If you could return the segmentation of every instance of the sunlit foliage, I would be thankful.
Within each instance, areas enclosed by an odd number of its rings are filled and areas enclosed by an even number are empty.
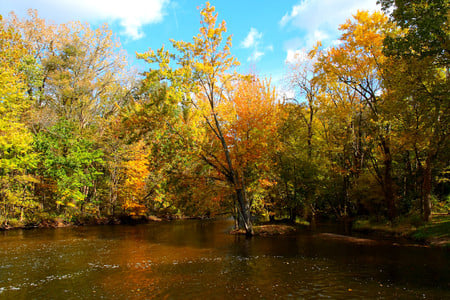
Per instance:
[[[419,215],[428,222],[433,210],[449,211],[449,130],[448,1],[380,1],[384,10],[392,15],[359,11],[340,26],[340,43],[326,49],[319,44],[287,67],[286,86],[294,97],[281,98],[272,82],[255,74],[238,74],[239,63],[232,53],[232,40],[214,7],[208,2],[200,8],[200,29],[191,41],[170,40],[172,47],[148,51],[136,56],[148,63],[149,69],[141,75],[132,73],[119,43],[106,25],[95,28],[77,21],[56,25],[39,17],[37,11],[30,11],[28,18],[21,20],[13,14],[0,20],[0,226],[7,227],[12,224],[33,225],[53,219],[80,222],[105,218],[140,219],[153,215],[168,217],[211,217],[222,214],[233,216],[237,226],[252,236],[255,216],[263,219],[288,218],[293,222],[303,217],[313,225],[317,217],[347,219],[364,216],[393,221],[398,217]]]

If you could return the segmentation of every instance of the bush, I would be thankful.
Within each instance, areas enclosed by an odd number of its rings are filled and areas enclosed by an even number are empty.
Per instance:
[[[25,225],[22,222],[15,218],[10,218],[12,219],[7,220],[7,224],[12,227],[16,228],[17,227],[22,227]]]
[[[444,213],[450,214],[450,194],[440,201],[437,197],[433,196],[432,197],[431,199],[433,207],[433,211],[437,213]]]
[[[407,222],[416,228],[421,226],[425,223],[424,222],[422,218],[419,214],[413,214],[407,217]]]

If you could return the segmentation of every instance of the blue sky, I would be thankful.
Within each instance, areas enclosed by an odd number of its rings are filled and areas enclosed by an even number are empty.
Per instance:
[[[240,72],[255,71],[262,76],[271,78],[275,84],[280,85],[286,69],[286,61],[292,60],[296,53],[301,53],[312,47],[318,39],[326,46],[336,44],[339,36],[338,25],[342,23],[358,10],[377,10],[376,0],[215,0],[209,2],[215,6],[221,20],[226,20],[229,35],[233,34],[233,45],[232,52],[241,63]],[[197,7],[203,7],[206,1],[192,0],[0,0],[0,13],[5,17],[11,10],[21,17],[25,16],[28,8],[37,9],[41,17],[58,23],[73,20],[87,21],[94,26],[107,22],[119,38],[129,57],[131,63],[137,65],[139,70],[145,70],[145,65],[133,57],[135,52],[145,52],[149,48],[156,49],[169,44],[169,39],[190,41],[198,31],[200,18]]]

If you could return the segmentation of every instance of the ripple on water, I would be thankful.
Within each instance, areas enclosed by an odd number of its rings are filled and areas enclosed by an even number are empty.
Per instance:
[[[60,230],[57,237],[39,237],[40,230],[18,241],[11,239],[7,241],[0,240],[0,297],[13,298],[170,298],[180,299],[191,298],[279,298],[415,298],[419,297],[450,298],[449,293],[439,277],[448,278],[441,266],[449,261],[442,254],[426,250],[408,249],[404,251],[399,247],[386,249],[373,247],[342,245],[331,250],[330,243],[310,237],[273,238],[235,239],[212,227],[194,225],[200,222],[179,222],[177,226],[154,224],[147,226],[127,226],[83,228],[83,237],[76,236],[73,230]],[[411,270],[417,275],[437,273],[436,280],[421,281],[409,275],[410,269],[404,268],[412,263],[417,267]],[[47,236],[53,231],[46,231]]]

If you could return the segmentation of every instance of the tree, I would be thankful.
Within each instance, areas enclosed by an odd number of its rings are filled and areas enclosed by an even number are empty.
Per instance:
[[[38,17],[37,11],[29,10],[29,19],[20,20],[12,13],[8,25],[15,28],[22,34],[26,46],[30,54],[40,67],[29,74],[27,82],[27,92],[33,103],[35,117],[33,127],[37,132],[41,127],[50,126],[56,123],[59,118],[76,121],[81,128],[96,123],[99,116],[106,117],[117,110],[115,102],[122,104],[125,82],[128,78],[125,56],[121,51],[119,42],[113,35],[106,24],[96,29],[92,29],[89,25],[78,22],[72,22],[56,26]]]
[[[127,71],[125,58],[118,41],[105,24],[94,30],[89,25],[77,22],[55,25],[39,18],[37,11],[30,9],[28,18],[20,20],[12,13],[7,23],[9,28],[15,28],[23,38],[24,51],[26,55],[22,66],[23,80],[30,109],[27,125],[31,128],[37,142],[36,152],[42,151],[40,166],[47,166],[51,169],[62,164],[62,172],[39,172],[43,181],[35,185],[35,195],[46,208],[53,203],[46,203],[49,195],[67,195],[58,200],[58,205],[73,205],[72,210],[84,210],[86,203],[98,210],[102,207],[98,202],[97,196],[102,195],[108,184],[112,184],[118,179],[106,180],[103,176],[101,182],[97,181],[98,176],[85,176],[79,172],[74,172],[65,167],[83,164],[80,151],[92,154],[96,171],[114,176],[114,166],[109,163],[102,167],[100,156],[111,153],[110,148],[99,152],[98,146],[106,146],[104,134],[111,133],[111,122],[109,118],[117,119],[119,111],[129,99],[134,82]],[[77,141],[72,148],[65,139]],[[61,161],[56,161],[54,157],[59,157]],[[118,193],[109,193],[113,197]],[[69,129],[74,131],[69,134]]]
[[[122,203],[122,207],[132,215],[143,215],[146,210],[144,203],[144,201],[146,194],[146,182],[148,179],[150,171],[149,168],[148,150],[147,150],[144,142],[141,140],[130,145],[124,153],[126,157],[123,160],[121,170],[124,174],[123,175],[124,180],[119,189],[120,199]]]
[[[360,100],[359,94],[351,87],[341,82],[327,81],[322,78],[319,82],[323,93],[319,100],[318,118],[320,119],[320,126],[321,130],[318,132],[323,143],[321,148],[326,158],[325,162],[329,165],[327,174],[329,178],[328,185],[334,186],[334,188],[329,187],[325,193],[329,195],[328,200],[332,209],[337,216],[343,218],[351,216],[355,213],[355,209],[358,205],[359,197],[352,197],[352,191],[355,187],[357,181],[364,169],[365,163],[367,145],[365,142],[367,135],[367,127],[364,107]],[[334,190],[334,194],[329,193]]]
[[[391,121],[387,114],[386,107],[387,103],[382,84],[384,78],[382,67],[386,59],[382,52],[383,46],[384,32],[392,30],[393,25],[388,22],[387,17],[380,13],[358,12],[354,17],[354,22],[349,20],[339,28],[343,31],[341,39],[342,44],[332,48],[320,58],[317,67],[321,70],[322,76],[325,80],[335,81],[347,85],[357,93],[370,121],[369,121],[371,137],[377,144],[377,149],[381,155],[382,169],[378,165],[376,151],[371,154],[371,165],[377,180],[382,188],[389,219],[393,219],[396,215],[394,184],[393,176],[392,129]]]
[[[395,31],[385,37],[384,42],[384,53],[393,59],[392,68],[386,68],[387,77],[385,83],[391,94],[407,103],[404,109],[400,109],[397,114],[400,118],[405,130],[403,135],[410,143],[406,148],[413,153],[419,172],[421,208],[425,221],[429,220],[431,213],[431,202],[430,198],[433,184],[433,174],[440,173],[437,165],[439,156],[448,148],[448,129],[449,112],[448,97],[450,93],[448,81],[449,75],[450,49],[449,0],[417,1],[380,0],[384,12],[391,12],[391,19],[403,30],[399,32]],[[447,166],[440,166],[441,170]]]
[[[263,81],[253,76],[239,80],[227,88],[228,92],[227,99],[218,105],[217,112],[222,122],[225,141],[228,147],[236,178],[239,182],[247,199],[250,211],[256,204],[263,205],[264,189],[271,185],[271,173],[273,168],[272,159],[273,154],[278,145],[277,131],[280,123],[281,111],[278,104],[276,92],[268,81]],[[217,149],[207,149],[205,156],[212,162]],[[219,160],[225,166],[226,157],[218,156]],[[217,143],[207,143],[213,147],[219,148],[217,144],[218,140],[211,138]]]
[[[24,221],[24,213],[36,208],[37,204],[31,196],[32,184],[36,179],[29,174],[36,164],[36,156],[32,151],[32,136],[24,123],[26,112],[30,105],[25,96],[25,76],[21,71],[26,55],[25,45],[18,32],[12,28],[8,27],[0,14],[0,131],[0,200],[2,207],[0,211],[1,223],[7,223],[8,219],[20,215],[20,220]]]
[[[406,30],[400,34],[391,35],[387,35],[384,41],[386,54],[391,55],[405,57],[416,57],[421,58],[432,57],[437,64],[448,68],[450,60],[450,42],[449,9],[450,5],[449,0],[377,0],[381,5],[384,12],[390,13],[392,21],[395,21],[397,25]]]
[[[287,83],[290,89],[295,92],[294,98],[288,100],[293,104],[286,106],[289,116],[284,126],[288,134],[294,136],[296,140],[286,140],[287,151],[285,159],[279,158],[282,160],[287,160],[288,165],[292,162],[293,166],[282,166],[287,170],[292,169],[294,178],[291,200],[298,205],[299,200],[298,198],[299,194],[303,194],[304,200],[305,216],[313,222],[316,209],[314,199],[316,196],[319,183],[317,176],[317,169],[318,161],[314,161],[319,157],[317,151],[317,113],[319,109],[320,85],[317,80],[314,66],[317,56],[314,50],[304,56],[297,56],[295,62],[289,64],[289,72],[287,75]],[[291,220],[295,222],[295,208],[291,208]],[[286,182],[286,189],[289,185]],[[306,145],[303,144],[306,139]],[[296,177],[300,174],[300,178]]]
[[[405,180],[412,181],[412,185],[408,189],[414,191],[413,196],[420,199],[419,207],[424,219],[428,221],[431,214],[431,196],[434,178],[440,171],[445,169],[446,153],[450,146],[448,141],[450,110],[448,99],[450,92],[448,85],[448,76],[443,68],[434,67],[430,57],[421,59],[410,57],[406,58],[392,58],[391,66],[385,67],[384,73],[386,74],[384,84],[388,91],[386,97],[403,105],[391,105],[389,108],[396,121],[397,140],[404,151],[409,154],[405,156]]]
[[[173,47],[178,51],[178,55],[171,54],[162,48],[155,54],[152,50],[138,56],[150,63],[158,63],[159,69],[147,72],[147,81],[169,81],[168,101],[184,108],[184,113],[191,114],[189,121],[199,126],[183,132],[189,135],[194,152],[206,164],[212,168],[227,182],[234,193],[241,221],[241,225],[249,236],[253,234],[251,215],[252,201],[247,197],[245,173],[245,163],[238,152],[233,152],[237,147],[232,143],[238,140],[229,126],[231,121],[221,111],[222,107],[233,98],[233,91],[241,89],[245,100],[258,101],[260,96],[273,99],[273,93],[267,85],[262,84],[256,79],[253,84],[243,85],[237,81],[238,75],[229,72],[239,62],[230,54],[231,42],[231,36],[225,39],[223,35],[226,31],[225,21],[217,25],[217,14],[214,7],[207,3],[205,8],[200,11],[201,17],[201,24],[200,33],[194,37],[192,42],[172,41]],[[184,120],[178,124],[187,124],[181,114],[178,120]],[[170,68],[172,63],[179,64],[177,69]],[[180,134],[175,125],[169,126]],[[251,90],[256,95],[248,95]],[[249,144],[243,149],[251,149]]]
[[[87,213],[87,215],[99,215],[99,210],[97,196],[97,180],[102,173],[100,167],[103,163],[103,154],[101,150],[96,148],[92,141],[85,138],[80,137],[77,125],[65,120],[61,120],[55,125],[44,131],[41,131],[36,138],[36,148],[41,154],[42,158],[39,165],[39,172],[47,184],[52,185],[54,189],[53,202],[48,205],[55,205],[58,211],[60,207],[64,207],[64,212],[68,218],[81,214]]]
[[[118,51],[119,44],[112,39],[112,32],[105,26],[92,31],[89,26],[78,23],[72,23],[63,28],[59,33],[62,43],[61,48],[54,54],[45,59],[43,63],[49,75],[46,82],[47,98],[48,104],[55,112],[60,117],[77,122],[81,129],[96,122],[98,117],[106,117],[115,110],[114,102],[120,101],[120,97],[115,97],[123,91],[120,83],[122,71],[125,66],[124,58]]]

